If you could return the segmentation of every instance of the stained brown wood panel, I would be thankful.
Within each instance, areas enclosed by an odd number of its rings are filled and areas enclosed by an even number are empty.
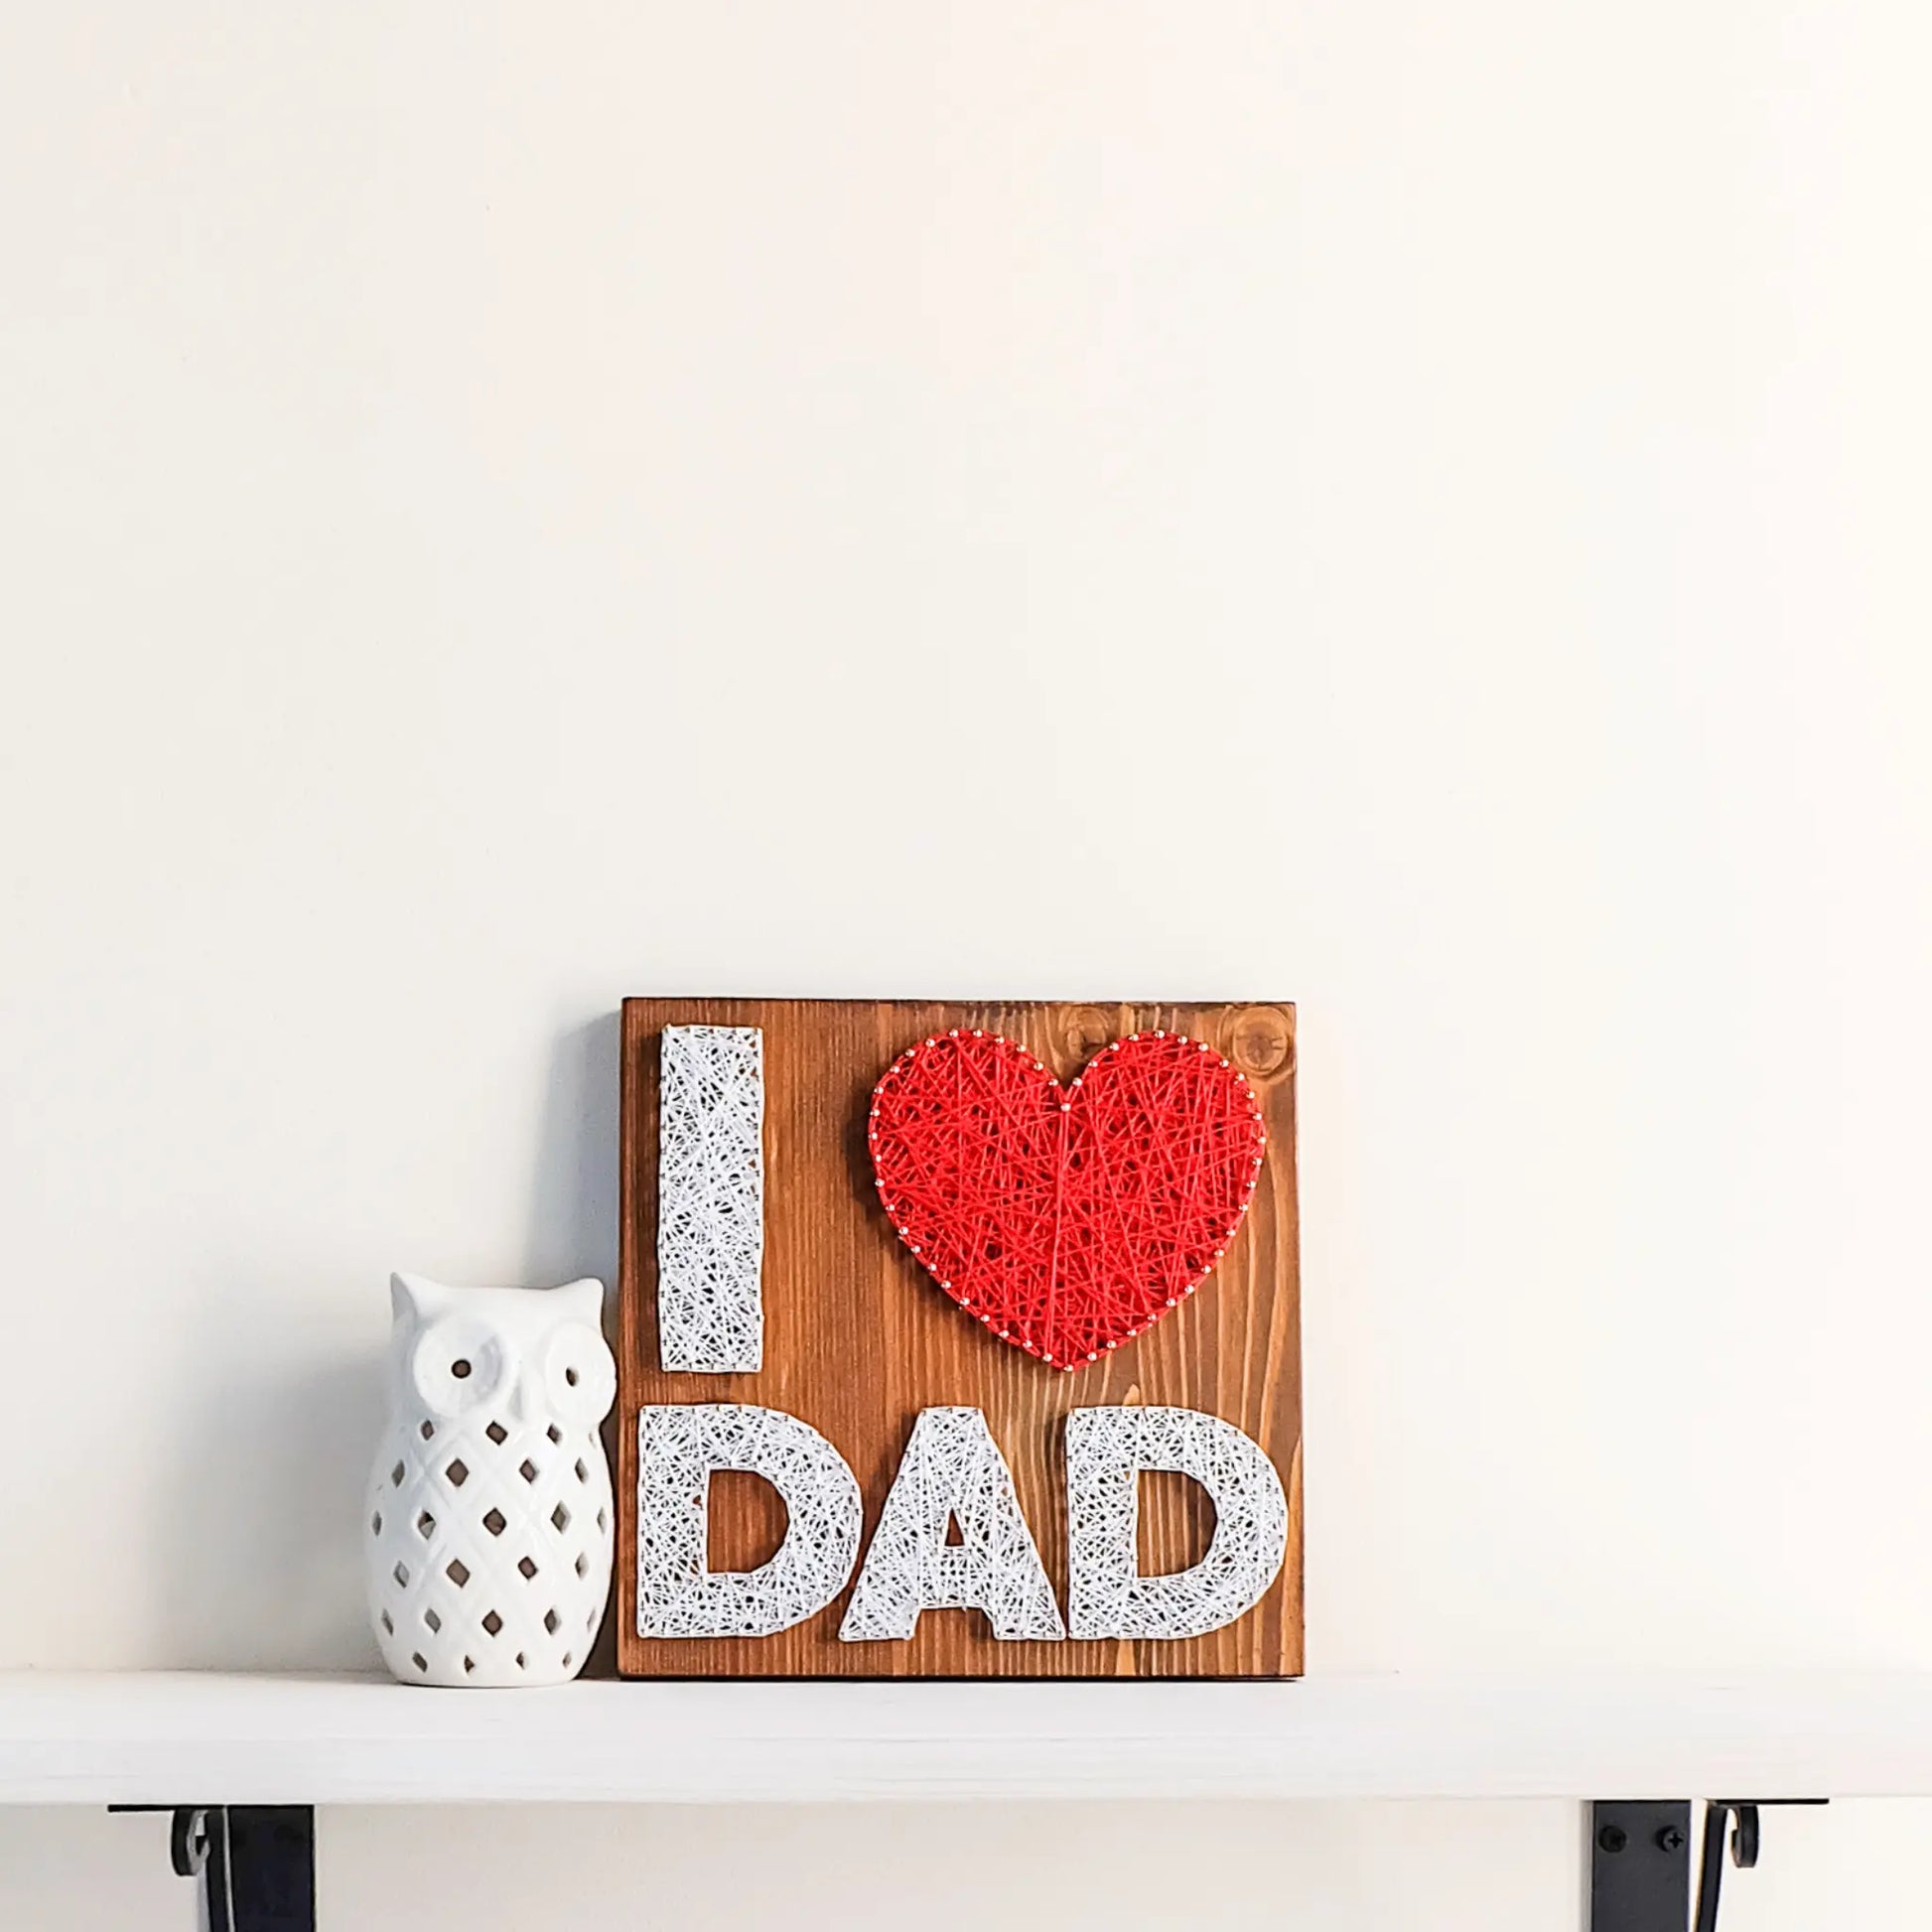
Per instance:
[[[1298,1675],[1303,1667],[1299,1239],[1295,1158],[1295,1037],[1293,1005],[975,1004],[710,999],[626,1000],[622,1017],[618,1587],[619,1668],[626,1675],[740,1677],[1234,1677]],[[808,1622],[765,1639],[642,1639],[635,1633],[635,1417],[643,1404],[741,1400],[786,1411],[826,1435],[854,1468],[865,1496],[867,1546],[916,1414],[927,1405],[977,1405],[1012,1466],[1019,1496],[1064,1608],[1066,1556],[1061,1419],[1074,1406],[1162,1403],[1204,1410],[1238,1424],[1272,1455],[1290,1493],[1290,1548],[1282,1576],[1257,1607],[1224,1630],[1186,1641],[996,1642],[978,1611],[925,1611],[910,1642],[842,1644],[836,1635],[850,1589]],[[868,1099],[879,1076],[904,1047],[951,1027],[986,1029],[1021,1042],[1065,1081],[1114,1036],[1163,1028],[1205,1040],[1241,1068],[1261,1100],[1270,1134],[1265,1169],[1235,1242],[1199,1292],[1139,1339],[1069,1375],[995,1339],[940,1292],[901,1245],[877,1201],[865,1135]],[[659,1033],[667,1024],[759,1027],[765,1037],[765,1367],[752,1375],[668,1374],[659,1367],[655,1312]],[[1147,1477],[1142,1484],[1143,1571],[1179,1570],[1204,1550],[1213,1514],[1201,1491],[1183,1479]],[[719,1478],[712,1491],[712,1567],[745,1568],[768,1555],[783,1532],[783,1508],[756,1478]]]

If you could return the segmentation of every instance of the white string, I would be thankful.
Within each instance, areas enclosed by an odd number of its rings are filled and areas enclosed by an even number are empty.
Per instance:
[[[754,1028],[688,1026],[663,1028],[660,1042],[658,1255],[659,1361],[665,1370],[716,1373],[757,1371],[761,1365],[763,1330],[760,1289],[763,1193],[761,1135],[764,1107],[761,1031]]]
[[[759,1637],[786,1629],[823,1609],[846,1585],[857,1557],[863,1518],[859,1483],[837,1449],[811,1427],[781,1412],[747,1404],[646,1405],[638,1418],[637,1632],[642,1637]],[[789,1516],[783,1540],[771,1558],[749,1573],[708,1570],[708,1502],[711,1473],[721,1469],[751,1471],[778,1489]]]
[[[1069,1544],[1069,1627],[1075,1639],[1188,1638],[1222,1628],[1250,1610],[1270,1588],[1286,1558],[1288,1505],[1279,1474],[1261,1448],[1234,1425],[1200,1411],[1159,1406],[1074,1409],[1065,1420],[1065,1444]],[[1139,1474],[1144,1470],[1173,1471],[1191,1477],[1208,1490],[1217,1518],[1208,1551],[1199,1563],[1177,1574],[1150,1577],[1138,1575]]]
[[[910,1639],[923,1608],[982,1609],[997,1640],[1061,1639],[1065,1634],[1055,1599],[1016,1495],[1011,1473],[978,1409],[968,1407],[927,1408],[919,1415],[885,1504],[840,1632],[843,1642]],[[956,1521],[962,1542],[948,1545],[948,1523]]]

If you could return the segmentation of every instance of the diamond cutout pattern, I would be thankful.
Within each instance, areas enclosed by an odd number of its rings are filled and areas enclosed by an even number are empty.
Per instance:
[[[612,1508],[609,1470],[597,1433],[541,1416],[526,1424],[486,1411],[454,1420],[438,1419],[431,1439],[422,1436],[420,1415],[405,1416],[380,1452],[364,1529],[378,1553],[375,1630],[388,1662],[404,1679],[481,1687],[563,1681],[603,1623],[611,1562]]]

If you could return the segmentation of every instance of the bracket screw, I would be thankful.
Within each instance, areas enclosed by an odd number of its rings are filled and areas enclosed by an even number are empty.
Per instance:
[[[1656,1837],[1656,1844],[1663,1851],[1674,1854],[1683,1850],[1687,1842],[1685,1832],[1674,1826],[1668,1826],[1659,1831]]]
[[[1597,1845],[1604,1853],[1614,1855],[1622,1852],[1628,1844],[1627,1835],[1623,1829],[1612,1824],[1603,1826],[1597,1834]]]

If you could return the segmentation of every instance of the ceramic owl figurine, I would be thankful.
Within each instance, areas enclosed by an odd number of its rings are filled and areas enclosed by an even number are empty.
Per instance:
[[[446,1288],[417,1275],[392,1276],[393,1326],[388,1363],[389,1421],[369,1486],[364,1531],[370,1612],[385,1664],[404,1683],[495,1688],[560,1684],[580,1671],[605,1613],[613,1561],[613,1491],[599,1427],[616,1399],[616,1365],[600,1330],[602,1284],[589,1278],[550,1290]]]

